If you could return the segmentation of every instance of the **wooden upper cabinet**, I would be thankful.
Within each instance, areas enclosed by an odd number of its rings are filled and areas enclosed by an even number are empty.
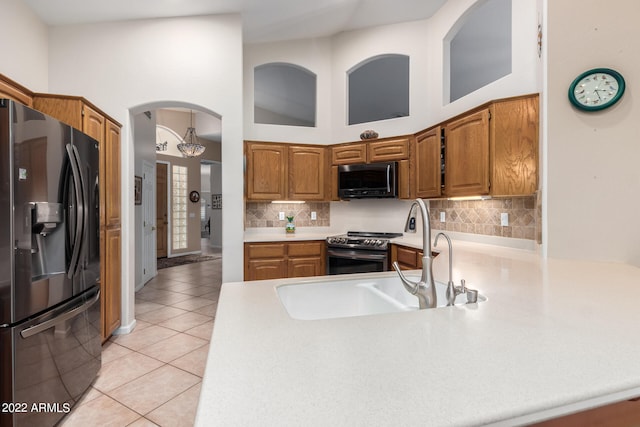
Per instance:
[[[120,176],[121,172],[120,163],[120,153],[121,139],[120,134],[121,128],[110,120],[106,120],[104,144],[102,146],[101,153],[104,163],[102,163],[105,173],[101,180],[105,183],[104,191],[105,209],[105,214],[104,223],[109,227],[120,226],[121,208]]]
[[[367,143],[350,143],[346,144],[336,145],[331,147],[331,159],[333,165],[342,165],[360,163],[367,163]]]
[[[288,198],[294,200],[325,200],[327,192],[328,176],[327,152],[325,147],[311,146],[299,145],[301,146],[290,146],[288,153]]]
[[[42,94],[39,93],[34,95],[34,108],[59,120],[73,127],[86,133],[84,127],[83,107],[84,103],[82,98],[69,96],[60,95]]]
[[[101,143],[105,140],[105,124],[106,120],[104,116],[93,108],[87,105],[82,105],[82,131],[96,140]]]
[[[368,153],[367,159],[369,163],[378,162],[394,161],[405,160],[409,158],[409,137],[402,137],[396,138],[372,141],[367,143]]]
[[[31,91],[3,75],[0,73],[0,98],[7,98],[18,102],[31,107],[33,106],[33,94]]]
[[[287,198],[287,163],[288,147],[283,144],[247,142],[245,147],[246,151],[247,197],[247,199],[254,200],[282,200]]]
[[[447,123],[445,127],[445,196],[485,195],[489,194],[489,109],[487,108]]]
[[[425,198],[441,196],[442,191],[441,186],[442,182],[441,159],[442,133],[442,128],[439,126],[416,135],[412,142],[413,143],[411,164],[412,168],[412,178],[415,194],[413,197]]]
[[[498,101],[491,106],[490,135],[492,159],[491,166],[491,192],[492,196],[513,195],[526,195],[533,194],[538,188],[538,143],[539,123],[538,114],[539,106],[538,95],[534,96]]]

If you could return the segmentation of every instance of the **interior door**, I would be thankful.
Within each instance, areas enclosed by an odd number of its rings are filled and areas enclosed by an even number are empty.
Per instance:
[[[156,258],[167,257],[168,225],[167,187],[168,185],[168,165],[165,163],[156,163],[156,247]]]
[[[142,280],[144,284],[156,275],[156,258],[154,255],[154,249],[156,245],[156,219],[155,170],[152,163],[143,162],[142,206],[143,212],[143,235],[142,274]]]

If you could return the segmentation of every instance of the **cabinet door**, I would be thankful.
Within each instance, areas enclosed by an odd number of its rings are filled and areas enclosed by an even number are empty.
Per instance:
[[[335,146],[331,147],[332,157],[332,165],[340,165],[360,163],[366,163],[367,159],[367,147],[366,143],[350,143],[350,144]]]
[[[104,142],[105,134],[105,117],[94,109],[87,105],[83,105],[82,110],[83,132],[88,135],[95,139],[100,143]]]
[[[386,140],[368,142],[368,162],[372,163],[375,162],[380,162],[402,160],[409,158],[409,137],[402,137]]]
[[[285,259],[256,259],[247,261],[247,269],[245,273],[245,280],[250,281],[255,280],[278,279],[287,277],[287,265]]]
[[[445,124],[445,195],[452,196],[484,195],[489,193],[489,110],[485,109]]]
[[[252,200],[281,200],[286,199],[287,195],[286,180],[287,182],[287,146],[276,144],[246,143],[247,192],[247,199]]]
[[[108,227],[120,226],[121,195],[120,178],[120,127],[108,120],[107,119],[105,140],[101,150],[104,154],[104,169],[105,173],[103,178],[105,197],[105,222]]]
[[[288,154],[288,181],[289,199],[296,200],[324,200],[328,173],[326,147],[304,146],[290,146]]]
[[[492,163],[491,194],[495,196],[504,195],[532,195],[537,189],[538,165],[538,130],[539,126],[538,113],[538,96],[522,98],[495,102],[491,108],[491,118],[490,122]]]
[[[324,274],[323,267],[323,260],[319,257],[311,257],[307,258],[289,258],[287,272],[289,278],[296,277],[306,277],[322,275]]]
[[[441,132],[442,128],[439,126],[418,135],[417,135],[414,141],[413,173],[413,180],[415,188],[415,196],[420,198],[439,197],[442,191],[441,186],[442,171],[441,170]]]
[[[103,264],[104,274],[101,282],[102,326],[102,333],[103,341],[107,339],[120,324],[121,320],[121,234],[119,228],[114,230],[106,230],[104,233],[104,243],[103,247],[105,252],[101,260]]]

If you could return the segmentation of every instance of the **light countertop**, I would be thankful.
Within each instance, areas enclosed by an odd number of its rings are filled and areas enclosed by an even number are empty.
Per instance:
[[[468,287],[477,289],[489,299],[483,303],[400,313],[322,320],[296,320],[289,317],[277,296],[275,288],[281,284],[334,279],[338,276],[223,284],[196,419],[196,426],[221,425],[335,426],[446,425],[515,425],[529,423],[640,395],[640,346],[638,297],[640,269],[623,264],[541,259],[535,252],[453,240],[454,280],[466,279]],[[447,282],[448,256],[445,244],[432,264],[436,280]]]

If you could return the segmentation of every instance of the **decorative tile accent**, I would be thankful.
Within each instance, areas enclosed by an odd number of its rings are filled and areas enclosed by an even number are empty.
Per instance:
[[[437,230],[442,230],[496,236],[516,238],[540,241],[539,224],[540,220],[539,207],[536,196],[504,198],[486,200],[463,201],[443,200],[429,200],[432,229]],[[501,226],[500,213],[507,213],[509,217],[509,226]],[[440,212],[445,212],[446,222],[440,222]]]
[[[279,212],[284,212],[286,216],[294,215],[294,222],[297,227],[322,227],[330,225],[330,203],[326,202],[307,202],[302,204],[286,203],[254,202],[246,202],[245,217],[245,228],[269,227],[284,228],[288,220],[279,220],[278,217]],[[311,214],[314,210],[317,215],[317,220],[311,222]]]

